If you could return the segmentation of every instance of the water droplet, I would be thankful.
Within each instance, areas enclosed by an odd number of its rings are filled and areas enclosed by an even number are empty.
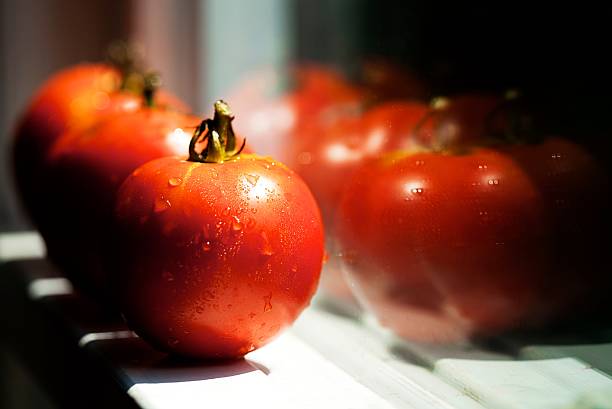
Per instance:
[[[499,180],[497,179],[489,179],[487,183],[490,185],[497,185],[499,184]]]
[[[211,175],[213,179],[217,179],[218,178],[218,174],[217,170],[213,168],[212,170],[211,168]]]
[[[245,174],[244,176],[247,181],[250,185],[255,186],[260,178],[259,175]]]
[[[561,154],[557,153],[554,153],[550,156],[554,159],[559,159],[561,158]]]
[[[415,194],[419,194],[419,195],[423,193],[424,190],[421,188],[412,188],[411,191],[411,193]]]
[[[165,199],[164,196],[160,196],[155,200],[154,207],[154,212],[158,213],[166,210],[170,208],[171,204],[169,200]]]
[[[210,251],[212,246],[210,241],[207,240],[202,243],[202,249],[205,253],[206,252]]]
[[[417,160],[415,163],[416,166],[423,166],[425,163],[425,161],[421,160]]]
[[[260,327],[264,328],[262,327],[266,326],[266,322],[262,322],[260,325]]]
[[[169,346],[173,347],[179,344],[181,342],[178,339],[174,338],[170,338],[167,343],[168,343]]]
[[[204,313],[204,307],[200,305],[196,306],[195,310],[197,314],[201,314]]]
[[[256,225],[256,220],[252,218],[247,218],[246,224],[246,228],[249,230],[252,230]]]
[[[174,281],[174,275],[170,272],[168,271],[164,271],[162,274],[162,276],[165,280],[169,282]]]
[[[208,301],[213,300],[214,298],[214,293],[208,290],[206,291],[204,291],[203,296],[204,299]]]
[[[253,319],[256,315],[254,312],[250,312],[252,313],[249,313],[249,318]]]
[[[240,220],[237,216],[233,216],[232,218],[232,222],[231,227],[233,232],[238,232],[242,230],[242,225]]]
[[[478,165],[478,169],[486,169],[489,167],[486,165]]]
[[[179,186],[182,182],[182,178],[178,177],[173,177],[175,178],[170,178],[168,181],[169,186],[174,187]]]
[[[228,309],[232,309],[233,307],[233,305],[231,304],[227,304],[226,307]]]
[[[272,296],[272,294],[270,294],[263,297],[265,303],[263,311],[266,312],[270,311],[272,308],[271,300]]]
[[[261,254],[265,256],[269,256],[273,255],[273,250],[268,238],[267,234],[264,230],[263,232],[262,230],[261,235],[263,241],[261,250]]]
[[[231,207],[227,206],[229,207],[224,208],[221,213],[224,216],[230,215],[229,214],[231,210]]]
[[[295,273],[299,270],[298,269],[297,265],[295,265],[291,267],[291,272]],[[324,262],[328,261],[324,259],[325,260]]]
[[[265,337],[264,336],[260,336],[259,338],[258,336],[258,339],[260,342],[264,340]]]

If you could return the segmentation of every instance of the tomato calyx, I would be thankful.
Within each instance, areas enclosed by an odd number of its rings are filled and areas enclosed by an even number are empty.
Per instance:
[[[144,101],[144,105],[149,108],[155,107],[155,103],[154,99],[155,93],[161,85],[161,79],[160,75],[156,72],[149,72],[144,75],[143,80],[143,88],[142,92]]]
[[[231,123],[234,117],[228,104],[222,100],[219,100],[214,103],[214,115],[212,119],[206,119],[202,121],[195,131],[189,146],[189,161],[204,163],[220,163],[237,157],[243,150],[246,143],[246,139],[244,139],[240,147],[236,149],[236,137]],[[207,141],[206,147],[200,152],[196,152],[196,147],[199,143]]]

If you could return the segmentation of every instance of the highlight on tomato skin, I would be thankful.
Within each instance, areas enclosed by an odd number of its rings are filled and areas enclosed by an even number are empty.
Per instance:
[[[361,168],[347,187],[340,206],[338,231],[345,270],[354,282],[362,301],[381,323],[407,339],[430,342],[455,342],[476,335],[490,335],[543,323],[552,315],[543,296],[550,285],[552,248],[545,201],[537,186],[512,158],[502,153],[487,149],[475,149],[459,155],[430,152],[389,154]]]
[[[45,166],[45,173],[39,177],[39,194],[55,198],[41,204],[37,211],[44,221],[39,224],[39,229],[47,245],[49,256],[81,290],[102,299],[108,299],[107,271],[105,267],[106,243],[115,240],[109,230],[116,193],[123,180],[137,167],[149,161],[160,157],[183,154],[188,148],[193,130],[201,121],[196,117],[155,107],[140,106],[137,110],[110,115],[85,129],[72,128],[61,136],[50,150]]]
[[[130,327],[146,340],[160,350],[187,357],[213,359],[237,358],[267,343],[293,322],[310,301],[316,290],[322,265],[324,235],[319,209],[309,189],[297,174],[273,159],[240,152],[239,146],[229,142],[231,115],[225,104],[218,103],[215,119],[203,122],[194,135],[188,160],[176,157],[157,159],[138,168],[126,179],[119,190],[115,210],[116,241],[112,253],[114,287],[120,307]],[[207,144],[200,153],[197,149],[201,137]]]

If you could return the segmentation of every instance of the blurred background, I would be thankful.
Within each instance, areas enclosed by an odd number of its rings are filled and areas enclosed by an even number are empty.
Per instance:
[[[271,72],[281,78],[265,89],[265,93],[280,94],[290,81],[287,68],[296,64],[319,63],[337,70],[357,85],[364,81],[364,70],[374,61],[401,69],[401,81],[384,83],[390,95],[407,83],[415,93],[411,96],[426,102],[434,97],[484,91],[502,93],[508,89],[520,89],[540,115],[541,125],[548,134],[564,135],[586,147],[610,171],[609,142],[612,129],[610,94],[612,87],[612,64],[609,58],[611,8],[606,6],[578,7],[574,4],[540,8],[505,2],[479,7],[458,3],[443,6],[434,2],[415,1],[325,0],[184,0],[177,2],[162,0],[20,0],[0,0],[0,231],[13,231],[31,228],[14,192],[10,162],[11,137],[17,120],[35,91],[53,72],[81,61],[103,61],[109,43],[119,39],[134,41],[144,48],[147,64],[162,74],[164,86],[190,105],[198,115],[209,115],[212,101],[235,95],[236,89]],[[6,357],[1,375],[13,380],[2,393],[6,407],[43,407],[48,404],[40,394],[18,392],[35,388],[15,362]]]

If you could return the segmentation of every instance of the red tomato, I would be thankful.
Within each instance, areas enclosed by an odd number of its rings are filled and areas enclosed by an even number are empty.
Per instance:
[[[361,65],[360,80],[367,90],[369,100],[380,101],[399,99],[412,99],[427,100],[429,92],[423,80],[418,77],[415,72],[407,67],[403,67],[386,59],[374,57],[366,59]]]
[[[265,89],[280,88],[283,76],[276,74],[255,89],[247,83],[241,85],[242,93],[236,93],[239,105],[243,107],[240,112],[245,112],[237,121],[236,126],[242,134],[249,135],[249,144],[258,154],[274,156],[290,166],[292,158],[288,154],[295,140],[315,135],[321,127],[347,112],[355,111],[363,100],[363,92],[345,82],[341,76],[332,70],[312,65],[307,65],[290,70],[291,91],[277,98],[266,95]]]
[[[553,137],[538,143],[510,145],[504,148],[523,168],[542,193],[548,209],[547,215],[553,228],[553,232],[555,284],[550,286],[547,297],[552,308],[562,308],[567,313],[584,312],[595,305],[599,309],[602,304],[602,296],[607,297],[612,284],[612,279],[609,275],[610,263],[607,259],[609,240],[606,235],[609,230],[610,186],[604,170],[584,148],[566,139]]]
[[[329,255],[328,261],[325,265],[322,280],[322,288],[333,296],[346,302],[352,300],[351,292],[340,273],[334,231],[335,215],[343,189],[352,175],[360,165],[385,152],[413,147],[415,142],[412,135],[415,125],[425,116],[429,109],[426,105],[416,102],[395,101],[382,104],[368,111],[361,117],[347,117],[337,122],[321,133],[297,141],[294,170],[302,176],[311,189],[322,211],[327,234],[326,248]]]
[[[116,209],[118,232],[117,255],[114,268],[118,298],[127,323],[141,336],[159,349],[187,356],[209,358],[232,358],[241,356],[266,343],[292,322],[308,304],[316,289],[323,257],[323,232],[320,214],[315,201],[304,182],[292,171],[271,159],[245,154],[228,158],[219,148],[212,157],[210,147],[220,140],[208,140],[207,156],[186,161],[178,157],[158,159],[139,168],[124,182],[119,191]]]
[[[438,342],[459,340],[473,334],[491,334],[531,324],[545,317],[540,305],[544,286],[550,278],[549,230],[542,196],[527,174],[508,156],[491,150],[478,149],[459,155],[436,153],[395,153],[365,164],[348,185],[339,209],[338,230],[344,264],[366,304],[383,324],[407,339]]]
[[[14,143],[14,164],[17,186],[27,209],[37,225],[42,222],[36,208],[39,203],[47,200],[39,195],[39,176],[45,173],[44,162],[50,148],[63,132],[72,127],[86,128],[104,116],[116,112],[137,110],[143,101],[139,94],[119,91],[122,79],[120,72],[110,66],[102,64],[82,64],[61,71],[50,78],[36,94],[21,119],[16,132]],[[163,105],[182,110],[189,109],[174,97],[163,93],[157,96],[157,105]]]
[[[40,179],[40,191],[48,199],[37,210],[46,222],[39,226],[47,244],[50,256],[78,285],[94,294],[104,293],[106,288],[106,272],[103,266],[105,243],[115,239],[108,233],[108,227],[111,223],[116,191],[125,178],[135,169],[148,161],[165,156],[182,154],[187,150],[193,129],[199,125],[199,118],[180,113],[153,108],[142,107],[136,111],[117,113],[100,120],[94,125],[84,130],[75,128],[62,135],[52,148],[45,166],[46,172]]]
[[[506,127],[504,115],[495,115],[505,101],[500,96],[484,94],[465,94],[449,98],[437,98],[432,102],[433,108],[427,121],[423,121],[422,132],[417,131],[416,136],[422,143],[431,145],[437,149],[457,145],[469,145],[487,138],[491,131],[497,131]]]

